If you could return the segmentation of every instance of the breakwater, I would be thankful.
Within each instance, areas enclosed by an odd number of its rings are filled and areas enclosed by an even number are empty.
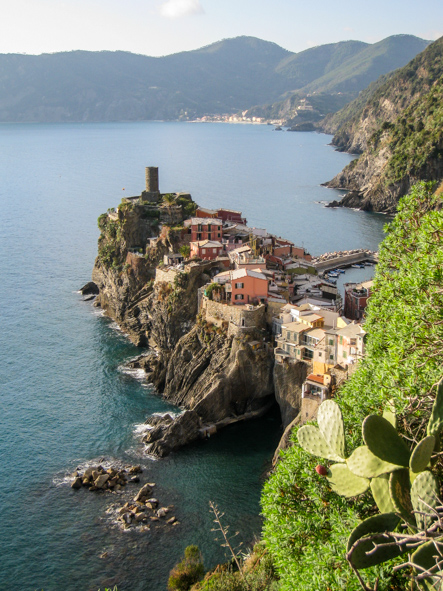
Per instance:
[[[353,250],[333,252],[326,253],[314,259],[311,264],[315,267],[318,273],[341,267],[342,268],[348,267],[357,264],[367,262],[374,263],[378,263],[378,252],[366,249],[353,249]]]

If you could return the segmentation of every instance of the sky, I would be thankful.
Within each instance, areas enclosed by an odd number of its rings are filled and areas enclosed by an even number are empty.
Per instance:
[[[288,50],[298,52],[318,45],[351,39],[373,43],[394,34],[410,34],[433,40],[443,35],[443,2],[439,0],[317,0],[313,2],[309,0],[0,0],[0,53],[20,53],[35,54],[77,50],[122,50],[145,55],[158,56],[199,48],[223,39],[244,35],[252,36],[274,42]]]

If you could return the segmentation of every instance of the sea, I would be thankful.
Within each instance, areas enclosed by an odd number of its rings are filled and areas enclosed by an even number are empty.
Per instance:
[[[77,292],[90,279],[97,248],[97,217],[126,196],[139,195],[144,188],[144,166],[158,166],[161,192],[188,191],[201,206],[240,209],[250,224],[291,240],[314,254],[361,247],[377,250],[388,217],[351,210],[325,208],[325,203],[340,196],[339,192],[321,187],[351,161],[352,156],[334,151],[326,134],[275,132],[272,126],[171,122],[78,123],[74,124],[0,124],[0,474],[0,587],[25,591],[97,591],[117,585],[119,591],[165,591],[170,568],[182,557],[186,545],[199,544],[207,570],[227,558],[208,507],[211,500],[218,506],[239,550],[246,553],[261,532],[260,491],[281,433],[280,416],[275,410],[261,419],[229,427],[208,440],[197,442],[159,461],[147,456],[141,441],[148,414],[181,411],[167,403],[139,373],[126,371],[125,363],[140,353],[116,325]],[[149,531],[122,530],[116,521],[115,509],[133,497],[138,486],[130,485],[120,494],[101,494],[71,489],[69,476],[75,469],[96,464],[142,465],[141,482],[155,482],[155,495],[180,522],[175,526],[152,526]],[[346,281],[368,279],[373,268],[347,270]]]

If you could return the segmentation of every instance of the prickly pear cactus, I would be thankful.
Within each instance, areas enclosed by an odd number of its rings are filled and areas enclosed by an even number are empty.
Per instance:
[[[439,488],[437,480],[430,470],[434,453],[439,449],[440,433],[443,429],[443,378],[439,383],[425,438],[412,451],[396,430],[396,417],[392,401],[380,416],[371,414],[363,421],[362,433],[365,444],[355,449],[351,456],[347,458],[343,419],[339,406],[333,401],[327,400],[318,409],[318,428],[308,424],[298,431],[299,444],[308,452],[336,463],[316,471],[327,479],[333,491],[345,497],[358,496],[370,488],[381,514],[365,519],[350,535],[347,548],[347,559],[355,569],[363,569],[376,565],[413,550],[412,562],[417,565],[417,569],[434,569],[419,584],[424,589],[433,588],[443,590],[443,531],[437,531],[435,541],[420,544],[421,537],[410,546],[400,543],[395,531],[401,521],[405,522],[402,532],[410,532],[412,536],[436,527],[436,516],[432,513],[441,502],[438,498]]]

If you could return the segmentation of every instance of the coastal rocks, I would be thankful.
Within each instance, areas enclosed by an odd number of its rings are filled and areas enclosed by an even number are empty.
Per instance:
[[[170,415],[149,417],[146,422],[153,427],[144,437],[148,453],[162,457],[200,437],[206,436],[231,423],[249,419],[268,409],[273,397],[273,358],[272,351],[265,349],[253,350],[244,338],[230,338],[214,332],[208,333],[201,325],[197,325],[180,340],[169,358],[164,381],[164,398],[186,410],[172,420]]]
[[[85,296],[94,295],[98,295],[99,291],[99,289],[96,284],[92,281],[91,281],[87,283],[79,290],[82,295],[87,295]]]
[[[174,505],[165,506],[158,509],[159,502],[157,498],[152,497],[148,498],[156,484],[154,483],[145,483],[137,493],[132,502],[127,502],[121,507],[111,507],[107,512],[114,514],[117,521],[123,529],[135,528],[141,531],[149,531],[149,525],[153,523],[157,522],[158,526],[164,525],[171,526],[180,524],[175,516],[169,516],[174,508]]]
[[[127,469],[120,469],[112,467],[105,470],[101,465],[86,468],[83,474],[77,470],[72,474],[73,480],[71,484],[71,488],[78,489],[85,487],[90,491],[118,491],[127,484],[135,482],[139,480],[135,475],[142,472],[141,466],[132,466]]]
[[[151,454],[159,457],[163,457],[191,442],[199,437],[199,430],[201,426],[201,419],[195,411],[189,410],[183,413],[171,422],[166,419],[165,424],[159,424],[144,436],[143,441],[149,445],[147,451]]]

